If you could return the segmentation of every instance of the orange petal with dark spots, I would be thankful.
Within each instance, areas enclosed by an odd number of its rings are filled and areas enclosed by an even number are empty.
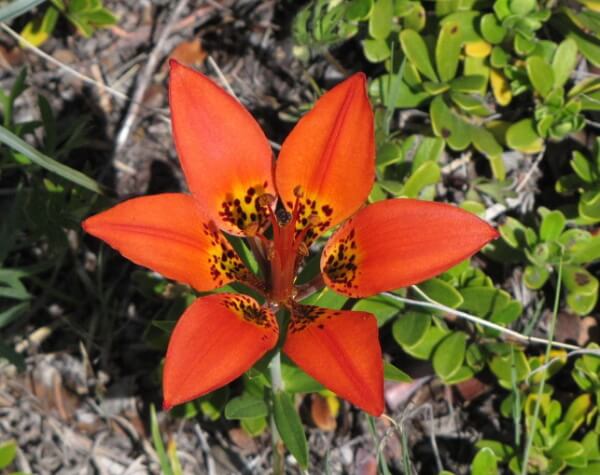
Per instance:
[[[377,416],[381,415],[384,409],[383,388],[383,366],[376,317],[366,312],[343,311],[311,306],[296,306],[292,311],[292,318],[283,350],[299,367],[327,388],[370,414]]]
[[[361,210],[334,234],[326,245],[321,258],[321,269],[327,286],[339,293],[353,297],[365,297],[418,283],[443,272],[474,254],[490,241],[498,237],[497,230],[473,214],[448,204],[408,199],[394,199],[375,203]]]
[[[274,347],[278,339],[278,326],[274,315],[269,309],[262,308],[253,298],[243,295],[221,293],[199,298],[187,309],[177,323],[170,338],[163,371],[163,387],[164,405],[166,409],[199,397],[223,386],[237,378],[249,369],[268,351]]]
[[[366,91],[366,77],[360,73],[352,76],[323,95],[316,103],[313,109],[301,119],[283,143],[276,166],[276,187],[287,208],[291,210],[296,198],[294,190],[299,186],[303,192],[301,217],[307,224],[310,214],[315,214],[318,220],[314,228],[315,234],[319,234],[326,229],[339,223],[354,213],[365,201],[373,185],[375,164],[375,148],[373,114]]]
[[[246,109],[233,97],[204,75],[171,59],[170,64],[169,96],[174,140],[189,188],[207,214],[221,229],[236,235],[244,235],[244,229],[253,223],[266,221],[256,201],[263,193],[275,194],[272,179],[272,152],[269,144],[259,125]]]
[[[85,220],[82,225],[85,231],[101,239],[136,264],[149,268],[167,277],[192,286],[199,291],[208,291],[222,286],[234,280],[244,280],[249,272],[231,246],[219,233],[215,226],[211,226],[193,198],[189,195],[172,193],[135,198],[119,204],[112,208]]]

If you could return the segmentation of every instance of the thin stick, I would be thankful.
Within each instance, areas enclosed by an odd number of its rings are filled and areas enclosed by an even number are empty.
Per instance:
[[[87,76],[68,65],[61,62],[34,45],[24,38],[6,24],[0,21],[0,28],[23,46],[50,63],[53,64],[66,73],[79,79],[85,83],[93,86],[99,90],[110,93],[115,98],[126,101],[133,101],[128,95],[117,89],[106,84],[100,83],[92,77]],[[147,110],[157,114],[164,120],[169,120],[167,116],[159,109],[146,106],[140,103],[139,106]]]
[[[528,433],[527,444],[523,456],[523,462],[521,468],[521,475],[526,475],[528,472],[528,466],[530,454],[532,447],[541,405],[541,397],[544,392],[546,378],[542,378],[538,390],[533,415]],[[546,344],[545,361],[550,360],[550,355],[552,343],[554,337],[557,317],[559,308],[562,278],[563,259],[562,252],[558,268],[556,289],[554,302],[551,322],[547,332],[548,336],[548,343]]]
[[[381,294],[396,300],[411,305],[429,308],[442,311],[494,330],[504,334],[509,335],[515,339],[526,344],[550,344],[555,347],[571,350],[582,350],[581,347],[565,343],[557,342],[551,342],[546,339],[523,335],[516,331],[506,328],[483,319],[441,304],[432,299],[420,289],[412,285],[412,289],[420,295],[426,301],[417,300],[406,298],[387,292]]]
[[[0,22],[0,28],[12,37],[27,49],[31,50],[39,56],[71,75],[79,79],[88,84],[90,84],[97,88],[100,88],[109,92],[114,96],[124,100],[129,100],[128,96],[122,92],[115,89],[107,85],[101,85],[94,79],[81,73],[69,66],[57,60],[32,44],[3,22]]]
[[[132,102],[128,110],[122,126],[116,138],[114,155],[117,156],[121,151],[125,145],[139,113],[141,103],[160,59],[162,58],[164,46],[172,31],[174,24],[182,14],[188,3],[188,0],[180,0],[171,14],[169,20],[163,29],[148,59],[140,78],[133,97]]]
[[[272,411],[271,416],[272,453],[272,467],[274,475],[283,475],[285,472],[285,462],[283,450],[283,443],[275,422],[274,411]],[[278,350],[273,357],[269,365],[271,380],[271,389],[273,395],[284,390],[284,386],[281,369],[281,360],[280,353]]]

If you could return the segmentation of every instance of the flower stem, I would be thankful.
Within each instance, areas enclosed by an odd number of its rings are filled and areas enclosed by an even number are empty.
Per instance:
[[[272,450],[272,461],[273,475],[283,475],[285,472],[284,446],[276,426],[274,412],[272,409],[271,416]],[[273,396],[277,392],[284,391],[284,385],[281,370],[281,358],[280,353],[278,350],[273,357],[269,366],[271,379],[271,388]]]

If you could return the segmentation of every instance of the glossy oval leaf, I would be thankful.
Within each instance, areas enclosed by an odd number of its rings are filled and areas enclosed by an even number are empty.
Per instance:
[[[240,419],[251,418],[266,417],[268,414],[268,407],[263,399],[246,394],[232,399],[229,401],[225,407],[225,417],[228,419]]]
[[[443,25],[439,34],[435,52],[437,69],[440,80],[444,82],[452,80],[456,75],[458,67],[462,43],[462,35],[460,30],[460,26],[458,22],[446,22]]]
[[[566,219],[562,212],[555,210],[548,213],[543,217],[542,222],[540,228],[540,237],[542,241],[549,241],[553,240],[558,239],[564,229],[566,223]]]
[[[577,53],[578,51],[576,42],[572,38],[567,38],[559,44],[552,60],[552,68],[554,75],[554,83],[555,87],[562,87],[567,82],[577,63]]]
[[[501,24],[497,19],[496,15],[492,13],[487,13],[481,17],[480,27],[482,35],[486,41],[492,44],[497,44],[501,43],[505,36],[507,31]]]
[[[544,140],[537,134],[533,120],[528,118],[519,121],[511,125],[506,132],[506,141],[508,146],[513,149],[526,153],[537,153],[544,149]]]
[[[471,465],[471,475],[496,475],[498,472],[496,457],[494,453],[490,448],[484,447],[477,453]]]
[[[385,60],[391,56],[391,51],[386,40],[382,39],[366,39],[362,42],[364,54],[368,61],[375,63],[381,62]]]
[[[393,9],[393,4],[392,0],[377,0],[373,6],[369,20],[369,33],[373,38],[381,40],[385,39],[390,33],[392,29]]]
[[[432,299],[442,304],[452,308],[458,308],[463,302],[463,297],[450,283],[438,278],[434,278],[417,285],[421,290]]]
[[[448,380],[456,373],[460,370],[463,364],[466,350],[466,345],[467,337],[465,333],[458,331],[451,333],[439,343],[434,352],[433,357],[433,366],[436,374],[444,380]]]
[[[401,345],[411,347],[417,345],[424,337],[431,324],[431,316],[427,314],[418,312],[409,312],[396,320],[392,327],[392,333],[395,340]]]
[[[434,70],[426,43],[419,33],[413,30],[407,29],[409,30],[403,30],[400,34],[400,41],[404,52],[409,59],[419,71],[432,81],[438,82],[439,80]]]
[[[554,87],[554,73],[552,67],[539,56],[533,56],[526,59],[526,70],[530,81],[535,90],[544,98],[551,92]]]

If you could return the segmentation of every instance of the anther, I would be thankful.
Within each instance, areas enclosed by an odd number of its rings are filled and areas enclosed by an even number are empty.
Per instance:
[[[252,237],[256,236],[259,230],[260,226],[258,222],[252,222],[246,226],[243,231],[247,236]]]
[[[275,213],[276,213],[277,220],[280,225],[280,226],[284,226],[288,224],[291,220],[292,219],[292,215],[282,208],[278,208],[280,209],[277,209]]]
[[[304,194],[302,187],[299,185],[298,185],[293,189],[293,193],[296,198],[301,198],[305,195]]]
[[[267,260],[272,261],[275,255],[275,247],[273,244],[273,242],[268,242],[268,244],[266,252],[267,256]]]
[[[300,242],[300,244],[298,246],[297,253],[302,256],[305,257],[309,255],[309,249],[305,242]]]
[[[260,207],[271,207],[276,200],[275,196],[272,195],[268,193],[264,193],[257,198],[257,201]]]

